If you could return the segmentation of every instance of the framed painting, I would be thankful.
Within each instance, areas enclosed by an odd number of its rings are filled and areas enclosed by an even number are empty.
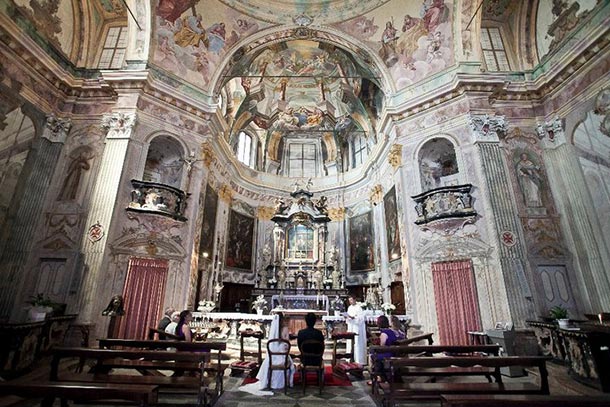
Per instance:
[[[388,258],[390,262],[399,258],[401,254],[400,240],[396,192],[395,187],[392,187],[388,193],[384,197],[383,201],[384,205],[387,248]]]
[[[229,229],[228,238],[225,261],[227,267],[251,271],[252,269],[252,254],[253,240],[254,218],[246,216],[231,209],[229,217]]]
[[[201,255],[206,252],[211,256],[213,252],[214,246],[215,231],[217,211],[218,201],[218,193],[209,185],[207,185],[204,203],[204,210],[201,230],[201,234],[199,248],[199,254]]]
[[[349,225],[350,249],[350,267],[351,271],[369,271],[374,269],[374,244],[372,222],[372,211],[367,212],[350,218]]]

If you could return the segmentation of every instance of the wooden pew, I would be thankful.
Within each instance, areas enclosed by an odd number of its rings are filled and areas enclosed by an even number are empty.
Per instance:
[[[549,395],[548,374],[545,363],[550,357],[513,357],[428,357],[406,358],[388,358],[385,362],[391,373],[389,382],[378,384],[383,393],[381,400],[391,406],[398,400],[429,399],[437,399],[446,394],[534,394]],[[501,382],[492,383],[476,382],[461,383],[457,382],[427,383],[397,383],[395,375],[400,375],[407,369],[416,368],[421,369],[421,376],[427,376],[426,369],[447,368],[454,366],[463,368],[480,366],[486,368],[492,368],[498,371],[497,377],[501,378],[499,371],[501,367],[516,366],[538,367],[540,374],[540,386],[528,383],[511,383],[505,384]]]
[[[409,345],[420,341],[424,341],[424,340],[428,342],[428,345],[432,345],[434,341],[433,340],[433,333],[427,333],[415,336],[401,340],[399,340],[395,343],[398,345]]]
[[[606,407],[610,406],[610,396],[553,396],[531,395],[441,395],[442,407]]]
[[[42,398],[42,407],[52,407],[55,398],[60,398],[62,406],[65,406],[68,400],[81,401],[118,400],[131,401],[143,407],[156,404],[157,402],[157,385],[143,385],[112,383],[55,382],[47,382],[11,381],[0,383],[0,395],[13,395],[27,399],[36,398]]]
[[[450,346],[438,345],[425,346],[419,345],[405,345],[373,346],[369,347],[369,351],[373,360],[375,360],[375,353],[392,354],[393,357],[430,356],[441,353],[445,353],[453,355],[472,356],[478,356],[487,355],[498,356],[500,349],[500,345],[496,344],[494,345],[448,345]],[[474,376],[478,375],[485,376],[490,383],[493,376],[497,382],[501,382],[500,371],[493,368],[475,367],[448,367],[446,368],[426,369],[426,375],[422,374],[422,369],[411,368],[402,372],[402,376],[426,376],[437,377],[460,376]],[[373,363],[370,372],[372,379],[372,390],[373,394],[377,393],[378,388],[377,377],[382,373],[376,371]]]
[[[156,329],[158,328],[149,327],[147,339],[148,337],[148,340],[182,340],[183,338],[173,334],[165,332],[164,330]]]
[[[67,348],[54,348],[50,377],[52,381],[62,380],[88,382],[126,383],[156,385],[162,388],[187,389],[197,390],[198,395],[198,405],[208,405],[223,393],[223,375],[219,373],[220,355],[216,364],[210,363],[211,352],[198,352],[154,350],[126,349],[117,350],[111,349]],[[170,377],[163,375],[151,375],[147,376],[133,375],[116,375],[108,373],[114,368],[148,370],[199,371],[199,377],[187,376]],[[58,368],[60,360],[68,357],[79,358],[81,362],[76,374],[66,375],[59,377]],[[82,374],[83,362],[88,359],[97,361],[95,365],[88,374]],[[210,378],[204,374],[212,372],[215,377],[215,388],[210,388]],[[209,348],[216,349],[226,347],[225,343],[209,343]]]

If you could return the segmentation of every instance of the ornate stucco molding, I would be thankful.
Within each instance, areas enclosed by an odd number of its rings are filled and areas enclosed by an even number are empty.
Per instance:
[[[257,208],[257,218],[263,220],[271,220],[271,219],[275,213],[275,207],[261,206]]]
[[[604,117],[600,125],[600,130],[605,136],[610,136],[610,88],[606,88],[601,91],[598,95],[596,99],[596,106],[594,112],[599,115],[603,115]]]
[[[71,127],[71,119],[68,118],[64,119],[56,117],[52,112],[51,114],[47,116],[45,125],[42,137],[47,139],[53,143],[64,143],[67,137],[69,131]]]
[[[136,113],[125,113],[119,112],[106,115],[103,115],[101,127],[108,132],[106,138],[111,139],[129,138],[132,130],[136,122],[137,118]]]
[[[212,147],[207,141],[206,143],[202,143],[202,147],[201,158],[204,164],[207,168],[209,168],[216,158],[215,154]]]
[[[388,159],[389,163],[394,169],[395,170],[399,168],[402,164],[402,150],[403,146],[400,144],[396,144],[392,145],[390,150]]]
[[[482,115],[468,114],[467,119],[468,123],[471,128],[476,141],[493,142],[499,141],[499,138],[504,136],[507,131],[507,125],[504,116],[497,115],[495,116],[490,116],[487,114]]]

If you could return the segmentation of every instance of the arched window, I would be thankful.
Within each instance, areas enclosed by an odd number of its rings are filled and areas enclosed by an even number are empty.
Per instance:
[[[504,44],[500,28],[496,27],[481,27],[481,45],[483,54],[488,71],[509,71],[511,70],[505,45]]]
[[[98,68],[103,69],[118,69],[122,67],[127,45],[127,27],[109,27],[98,64]]]
[[[352,140],[352,163],[351,167],[354,168],[361,165],[368,156],[369,152],[367,141],[366,137],[362,134],[357,134]]]
[[[178,141],[171,137],[167,136],[158,136],[151,141],[148,152],[143,176],[142,180],[144,181],[160,183],[177,188],[181,188],[183,169],[183,150]]]
[[[251,167],[252,161],[252,137],[244,132],[240,132],[238,141],[237,150],[237,157],[239,161],[248,166]]]
[[[419,166],[422,189],[425,191],[439,187],[458,184],[457,174],[459,173],[454,146],[450,141],[444,138],[434,138],[425,143],[422,147],[419,154]]]

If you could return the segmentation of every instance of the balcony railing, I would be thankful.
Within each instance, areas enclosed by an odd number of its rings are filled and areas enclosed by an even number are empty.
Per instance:
[[[187,194],[183,191],[174,187],[163,184],[137,180],[131,180],[133,188],[131,195],[131,202],[126,210],[156,214],[170,217],[183,222],[187,220],[184,216]]]
[[[470,193],[472,188],[471,183],[466,185],[450,186],[446,186],[433,189],[412,197],[415,202],[415,208],[418,216],[415,222],[418,225],[441,219],[452,218],[475,217],[476,213],[472,206],[473,199]]]

